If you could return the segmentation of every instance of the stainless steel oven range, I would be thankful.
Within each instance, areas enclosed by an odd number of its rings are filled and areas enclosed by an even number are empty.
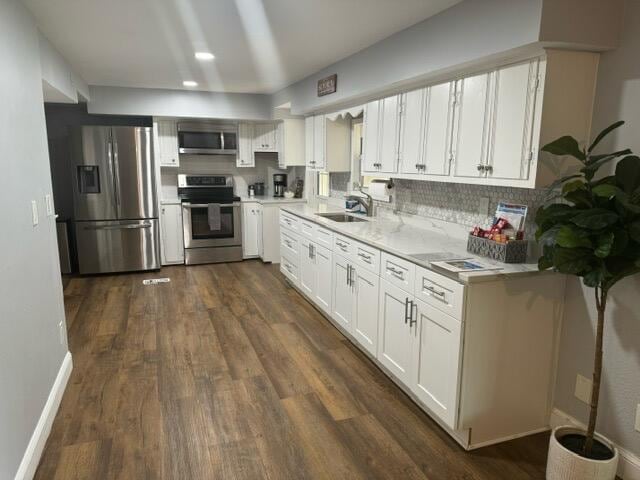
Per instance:
[[[185,264],[199,264],[238,261],[242,261],[241,206],[239,197],[234,196],[234,184],[232,175],[193,175],[179,174],[178,179],[178,195],[181,199],[184,237],[185,259]]]

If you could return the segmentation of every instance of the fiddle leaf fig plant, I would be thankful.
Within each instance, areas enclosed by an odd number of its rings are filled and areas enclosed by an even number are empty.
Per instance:
[[[538,209],[535,219],[537,225],[536,238],[542,248],[542,254],[538,262],[539,270],[553,269],[559,272],[580,277],[585,285],[594,289],[597,313],[596,340],[589,422],[582,451],[582,456],[589,457],[593,446],[602,370],[603,351],[602,347],[605,316],[608,295],[612,287],[623,278],[640,272],[640,158],[632,154],[629,149],[603,154],[594,154],[593,150],[609,133],[625,123],[621,120],[604,129],[593,141],[587,149],[581,149],[577,141],[571,136],[564,136],[544,146],[541,150],[559,156],[572,156],[581,162],[579,173],[562,178],[552,186],[561,189],[561,202],[544,206]],[[616,159],[615,174],[596,178],[596,174],[601,167]]]

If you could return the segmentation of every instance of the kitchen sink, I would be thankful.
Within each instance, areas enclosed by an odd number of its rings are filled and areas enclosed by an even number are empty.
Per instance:
[[[365,219],[342,213],[322,213],[318,214],[315,214],[321,217],[337,222],[363,222],[367,221]]]

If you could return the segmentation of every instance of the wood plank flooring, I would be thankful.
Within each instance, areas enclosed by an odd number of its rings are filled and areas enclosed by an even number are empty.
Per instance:
[[[65,281],[65,305],[74,369],[35,478],[60,480],[83,479],[458,479],[543,479],[548,435],[542,434],[466,453],[285,281],[276,266],[253,261],[239,263],[167,268],[154,273],[72,278]],[[169,276],[171,283],[143,287],[142,279]]]

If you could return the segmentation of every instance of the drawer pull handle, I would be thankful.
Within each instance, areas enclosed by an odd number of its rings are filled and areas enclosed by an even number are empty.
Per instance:
[[[290,242],[287,240],[285,240],[285,243],[287,247],[292,248],[292,246],[291,242]]]
[[[404,273],[402,270],[398,270],[390,266],[387,266],[387,270],[391,272],[395,277],[401,280],[404,280]]]
[[[434,287],[428,286],[423,287],[430,292],[444,299],[445,293],[446,292],[437,290]]]
[[[336,240],[336,245],[337,245],[344,251],[346,251],[347,245],[341,242],[337,241]]]
[[[371,264],[371,256],[362,253],[358,253],[358,256],[364,260],[366,262],[370,264]]]

